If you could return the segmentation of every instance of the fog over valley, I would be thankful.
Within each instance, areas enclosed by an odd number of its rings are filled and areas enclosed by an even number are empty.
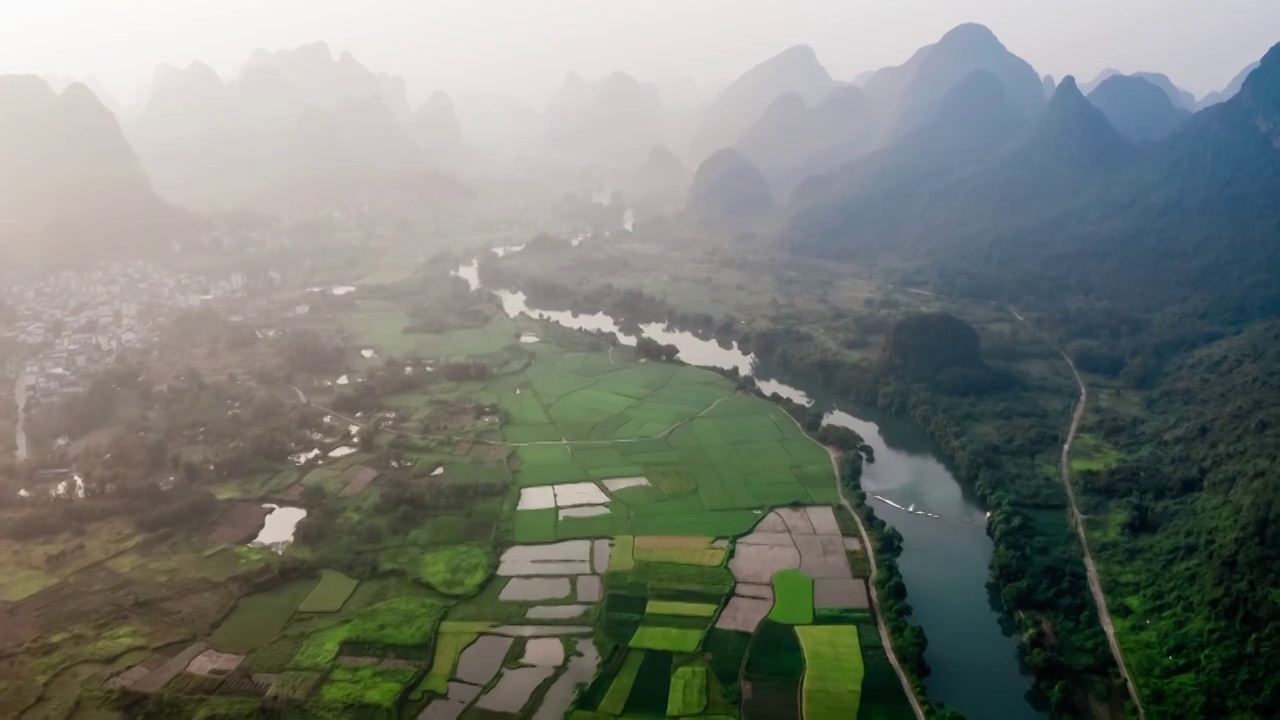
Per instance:
[[[1245,718],[1280,717],[1280,460],[1280,7],[1271,2],[908,2],[407,3],[53,1],[0,9],[0,718],[417,718],[423,720]]]

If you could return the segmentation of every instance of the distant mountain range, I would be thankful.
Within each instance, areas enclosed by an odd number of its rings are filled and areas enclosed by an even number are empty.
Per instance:
[[[196,227],[195,218],[164,203],[154,191],[113,115],[84,84],[72,83],[59,95],[44,79],[33,76],[0,76],[0,189],[0,252],[12,260],[52,263],[154,248]]]
[[[988,73],[975,73],[950,91],[926,125],[858,161],[803,185],[784,212],[785,237],[800,251],[822,255],[913,262],[928,258],[933,268],[948,268],[946,284],[969,294],[1016,291],[1022,298],[1044,286],[1149,303],[1164,303],[1206,292],[1221,306],[1280,307],[1280,251],[1274,241],[1280,221],[1280,45],[1266,56],[1233,98],[1193,115],[1172,105],[1167,92],[1142,76],[1107,77],[1086,100],[1071,78],[1063,79],[1044,113],[1020,130],[1020,115],[1003,84]],[[1128,281],[1141,269],[1143,283]]]
[[[933,117],[936,106],[954,86],[978,70],[987,71],[1004,86],[1010,107],[1026,120],[1032,118],[1044,108],[1046,96],[1043,80],[1029,64],[1009,51],[987,27],[975,24],[964,24],[946,33],[937,43],[920,49],[903,65],[882,69],[865,80],[864,89],[883,117],[883,125],[899,134],[908,133]]]
[[[197,62],[181,70],[165,66],[157,70],[148,103],[127,130],[160,195],[201,211],[239,207],[274,211],[303,209],[353,194],[393,190],[453,193],[457,184],[435,171],[439,158],[462,152],[455,122],[439,116],[450,112],[452,105],[434,97],[427,110],[411,114],[402,79],[371,72],[345,53],[335,60],[323,43],[273,52],[255,51],[238,79],[225,83],[209,67]]]
[[[697,163],[716,150],[735,144],[779,97],[794,93],[807,105],[813,105],[823,99],[836,83],[818,60],[815,52],[808,46],[800,45],[792,47],[753,67],[720,92],[707,107],[694,140],[691,156]]]
[[[590,164],[632,166],[641,161],[652,148],[665,141],[663,108],[656,85],[640,83],[628,74],[618,72],[594,82],[589,82],[576,75],[567,76],[558,94],[547,107],[547,125],[546,150],[556,157],[575,160]]]
[[[1089,101],[1101,110],[1114,127],[1133,143],[1145,143],[1159,140],[1171,134],[1191,117],[1191,111],[1174,105],[1166,91],[1142,77],[1116,74],[1108,78],[1098,85],[1088,96]]]

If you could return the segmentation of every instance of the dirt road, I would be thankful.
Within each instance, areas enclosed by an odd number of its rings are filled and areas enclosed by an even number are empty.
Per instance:
[[[1063,351],[1062,356],[1069,366],[1081,392],[1073,413],[1067,437],[1063,445],[1061,459],[1061,477],[1070,504],[1074,525],[1082,547],[1089,586],[1097,608],[1100,623],[1107,637],[1112,654],[1126,683],[1129,694],[1137,709],[1139,718],[1145,719],[1145,712],[1142,706],[1137,687],[1126,665],[1121,648],[1116,637],[1113,623],[1109,613],[1106,599],[1089,545],[1083,517],[1078,508],[1070,475],[1070,449],[1084,414],[1087,402],[1087,389],[1070,357]]]

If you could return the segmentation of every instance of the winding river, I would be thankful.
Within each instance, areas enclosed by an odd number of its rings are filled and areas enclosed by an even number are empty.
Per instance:
[[[986,509],[951,473],[943,456],[919,426],[839,402],[803,381],[776,373],[769,377],[757,375],[757,385],[767,394],[775,393],[824,411],[824,422],[855,429],[874,450],[875,462],[865,467],[861,483],[880,517],[903,533],[903,551],[898,562],[906,583],[914,621],[922,626],[929,641],[926,657],[932,671],[925,683],[930,700],[960,711],[967,717],[1018,720],[1049,717],[1031,699],[1032,679],[1017,659],[1017,637],[1006,631],[985,585],[993,547],[985,526]],[[755,358],[734,345],[728,347],[658,323],[640,325],[643,336],[678,347],[680,359],[692,365],[736,369],[745,376],[758,374]],[[527,315],[579,329],[616,333],[624,345],[635,345],[636,338],[622,333],[616,320],[601,312],[590,315],[530,308],[523,293],[495,290],[509,316]],[[475,290],[482,288],[474,261],[455,270]]]

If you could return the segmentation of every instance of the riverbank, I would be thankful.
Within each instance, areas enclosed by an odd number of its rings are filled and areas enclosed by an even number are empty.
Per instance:
[[[831,463],[834,478],[841,505],[852,517],[856,525],[871,568],[871,580],[867,583],[869,596],[886,654],[901,682],[905,693],[918,719],[925,720],[926,716],[924,704],[928,703],[927,696],[922,704],[920,696],[920,690],[904,670],[898,658],[881,603],[876,580],[879,576],[879,567],[874,545],[860,515],[850,503],[844,491],[844,481],[841,466],[842,459],[839,451],[831,447],[823,445]],[[799,422],[792,418],[799,427]]]
[[[968,497],[940,460],[919,458],[903,465],[902,483],[909,483],[921,467],[928,467],[927,482],[950,487],[940,493],[931,489],[924,494],[947,498],[943,507],[949,520],[938,521],[939,513],[905,513],[900,522],[929,521],[935,527],[908,539],[909,557],[916,559],[912,598],[921,608],[933,608],[930,622],[954,627],[929,652],[936,675],[926,683],[923,671],[908,694],[924,699],[930,696],[974,717],[1038,718],[1044,716],[1029,706],[1024,696],[1033,684],[1019,669],[1016,640],[1002,632],[998,610],[991,607],[984,581],[991,558],[991,542],[981,530],[985,509]],[[724,339],[725,332],[739,331],[737,323],[720,323],[722,332],[696,334],[677,329],[662,320],[663,302],[629,291],[594,293],[588,289],[581,298],[569,290],[549,288],[544,282],[533,296],[517,290],[494,291],[508,316],[526,315],[578,329],[616,335],[621,344],[633,346],[640,337],[673,346],[678,358],[691,364],[719,368],[732,376],[763,375],[757,385],[800,405],[813,405],[811,396],[785,379],[797,375],[775,365],[766,376],[749,343]],[[519,281],[520,275],[511,273],[521,253],[503,258],[499,269],[490,261],[465,264],[453,272],[464,279],[472,290],[483,290],[489,282]],[[927,557],[959,548],[965,555],[955,566],[969,574],[955,578],[948,567],[929,570]],[[547,310],[534,304],[533,298],[559,297],[558,310]],[[962,613],[951,608],[958,593],[967,599]],[[982,641],[975,647],[972,630],[980,626]],[[890,460],[895,453],[884,445],[879,450]],[[965,542],[953,543],[954,532],[965,534]],[[900,657],[895,657],[903,676],[909,677]],[[624,316],[610,314],[624,307],[630,308]],[[594,307],[585,295],[605,303]],[[811,373],[807,376],[823,382],[823,375]],[[926,643],[921,636],[918,641],[923,653]],[[883,598],[879,598],[881,617],[883,622]],[[703,328],[715,324],[705,320]]]

